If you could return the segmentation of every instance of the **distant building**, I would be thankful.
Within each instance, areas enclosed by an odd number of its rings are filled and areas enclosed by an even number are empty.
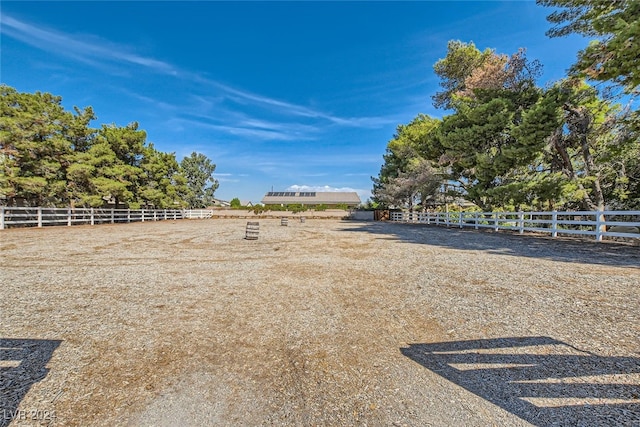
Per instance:
[[[215,198],[214,197],[212,207],[229,207],[231,202],[223,200]]]
[[[268,192],[263,198],[261,203],[265,205],[276,205],[299,204],[311,207],[320,205],[324,205],[328,207],[335,207],[341,205],[353,208],[361,204],[361,200],[356,192]]]

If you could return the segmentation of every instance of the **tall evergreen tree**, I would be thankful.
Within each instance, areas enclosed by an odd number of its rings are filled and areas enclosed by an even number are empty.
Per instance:
[[[187,181],[188,193],[186,197],[187,205],[192,208],[204,208],[212,204],[214,199],[214,193],[220,184],[213,176],[216,166],[208,157],[200,153],[193,152],[190,156],[184,157],[180,164],[183,174]]]
[[[73,151],[76,145],[85,145],[85,141],[89,141],[91,132],[86,130],[89,121],[94,118],[93,111],[89,108],[82,110],[76,109],[76,116],[66,111],[61,104],[61,97],[39,92],[33,94],[19,93],[14,89],[5,85],[0,85],[0,195],[6,204],[24,203],[28,205],[47,206],[67,205],[70,200],[66,179],[67,169],[73,161]]]

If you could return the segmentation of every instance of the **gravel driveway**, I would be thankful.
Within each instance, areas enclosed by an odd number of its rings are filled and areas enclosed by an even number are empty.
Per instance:
[[[112,225],[3,230],[0,240],[0,427],[17,425],[104,426],[311,425],[428,426],[611,425],[640,426],[640,247],[619,244],[571,241],[415,225],[327,220],[290,221],[286,228],[277,220],[261,220],[259,240],[243,240],[246,221],[220,219]]]

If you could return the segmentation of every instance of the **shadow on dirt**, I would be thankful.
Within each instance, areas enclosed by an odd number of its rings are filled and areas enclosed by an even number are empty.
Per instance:
[[[537,258],[568,262],[640,268],[640,247],[622,243],[588,241],[564,238],[553,239],[549,237],[529,235],[520,235],[502,231],[498,232],[483,230],[464,229],[422,224],[409,224],[386,222],[364,222],[355,227],[346,227],[343,231],[379,234],[384,239],[437,246],[460,250],[479,251],[495,254]]]
[[[567,344],[548,337],[518,337],[421,344],[411,344],[406,348],[400,348],[402,354],[437,374],[536,426],[559,425],[640,425],[640,384],[636,381],[630,385],[628,376],[625,384],[624,375],[640,373],[640,357],[602,357],[581,351]],[[575,403],[587,400],[588,404]]]
[[[19,404],[33,385],[45,378],[50,370],[45,367],[62,341],[58,340],[18,339],[12,339],[0,338],[0,427],[7,427],[13,419],[19,417],[28,421],[46,421],[46,408],[37,408],[37,413],[29,410],[24,413],[18,413]]]

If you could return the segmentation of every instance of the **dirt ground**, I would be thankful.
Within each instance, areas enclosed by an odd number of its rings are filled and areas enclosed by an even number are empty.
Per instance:
[[[114,225],[12,229],[0,231],[0,427],[30,425],[97,426],[320,425],[418,426],[473,425],[640,425],[640,248],[621,244],[570,241],[414,225],[330,220],[290,221],[286,228],[277,220],[261,220],[259,240],[244,240],[246,220],[212,219]]]

